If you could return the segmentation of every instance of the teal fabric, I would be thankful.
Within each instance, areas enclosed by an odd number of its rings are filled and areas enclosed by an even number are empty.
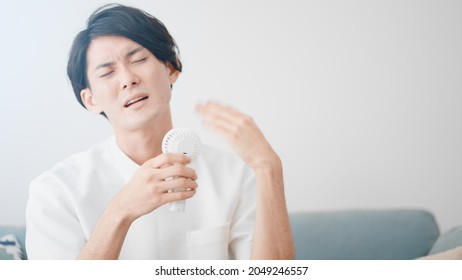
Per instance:
[[[7,253],[5,248],[0,248],[0,260],[13,260],[13,256]]]
[[[439,229],[432,214],[422,210],[359,210],[355,211],[347,211],[312,213],[290,213],[290,219],[295,241],[296,253],[296,259],[342,260],[351,259],[362,259],[366,260],[383,259],[412,259],[426,255],[429,251],[439,235]]]
[[[462,226],[459,226],[441,235],[435,243],[432,248],[429,254],[434,254],[446,251],[462,245]]]
[[[22,248],[24,257],[27,259],[27,255],[25,247],[25,231],[26,231],[24,226],[0,226],[0,237],[10,234],[14,234],[18,240]],[[0,260],[3,259],[1,253],[0,255]]]

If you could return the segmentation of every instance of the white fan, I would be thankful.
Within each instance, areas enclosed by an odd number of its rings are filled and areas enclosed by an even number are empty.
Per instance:
[[[201,145],[200,139],[197,135],[192,129],[186,128],[172,128],[164,137],[162,143],[162,151],[165,153],[179,153],[184,154],[191,158],[192,163],[198,156]],[[170,202],[170,211],[183,212],[185,208],[185,201],[184,200],[180,201]],[[173,191],[185,191],[185,189],[177,189]]]

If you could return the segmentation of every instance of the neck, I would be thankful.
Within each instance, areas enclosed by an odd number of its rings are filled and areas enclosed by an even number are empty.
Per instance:
[[[127,131],[115,131],[116,138],[116,142],[120,149],[132,160],[139,165],[141,165],[145,162],[157,156],[162,153],[162,140],[165,135],[172,127],[171,115],[168,112],[165,117],[153,124],[149,125],[149,127],[144,127],[139,129]]]

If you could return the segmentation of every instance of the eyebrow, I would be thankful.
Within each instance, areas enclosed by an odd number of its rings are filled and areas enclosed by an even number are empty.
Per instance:
[[[132,57],[134,55],[144,49],[144,47],[140,46],[130,51],[125,55],[125,59]],[[99,68],[109,67],[115,64],[113,63],[115,62],[106,62],[97,66],[95,69],[96,70],[101,69]]]

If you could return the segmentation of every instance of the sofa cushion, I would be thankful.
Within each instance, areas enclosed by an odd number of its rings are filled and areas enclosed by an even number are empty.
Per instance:
[[[429,254],[435,254],[449,250],[459,246],[462,246],[462,226],[461,226],[454,228],[447,232],[446,232],[439,237],[431,249]]]
[[[0,226],[0,237],[2,237],[12,235],[17,239],[19,246],[21,246],[22,252],[22,259],[27,259],[27,254],[25,248],[25,233],[26,231],[25,226]],[[0,255],[0,259],[2,258]]]
[[[22,247],[19,243],[15,235],[11,234],[9,234],[4,236],[0,237],[0,261],[1,259],[12,260],[20,260],[24,258],[23,256],[23,252]]]
[[[311,213],[290,213],[290,219],[295,241],[297,259],[412,259],[426,255],[439,235],[439,229],[432,214],[423,210],[409,210],[358,210]]]

